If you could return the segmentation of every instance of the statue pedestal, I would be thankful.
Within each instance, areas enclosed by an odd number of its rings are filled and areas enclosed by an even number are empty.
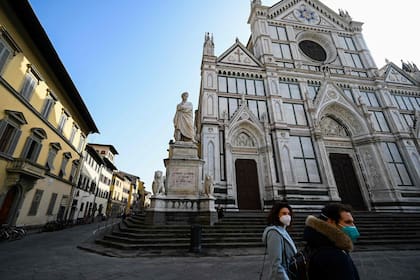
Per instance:
[[[215,198],[204,193],[202,170],[204,162],[198,158],[198,146],[192,142],[186,142],[178,141],[170,144],[169,151],[169,157],[164,160],[166,171],[166,179],[165,183],[166,195],[162,194],[153,195],[151,198],[151,205],[146,217],[146,223],[155,224],[190,224],[194,223],[213,224],[217,221],[217,215],[214,204]]]

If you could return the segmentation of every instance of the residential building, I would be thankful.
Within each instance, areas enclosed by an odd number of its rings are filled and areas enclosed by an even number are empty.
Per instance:
[[[196,123],[201,158],[205,161],[204,172],[214,178],[216,204],[232,210],[255,209],[269,209],[274,201],[288,201],[298,210],[313,210],[333,200],[351,204],[356,210],[387,211],[420,211],[420,157],[419,153],[420,121],[420,72],[415,64],[405,63],[400,67],[390,61],[380,68],[376,66],[362,34],[362,23],[354,20],[344,11],[335,12],[318,0],[283,0],[272,6],[264,6],[260,0],[252,0],[248,22],[252,33],[246,46],[238,40],[220,55],[215,56],[213,36],[207,33],[205,37],[201,70],[201,85]]]
[[[98,132],[96,125],[76,87],[70,77],[30,5],[27,1],[0,1],[0,8],[0,187],[0,223],[34,225],[41,225],[51,220],[64,219],[69,208],[71,194],[80,166],[80,158],[85,146],[85,140],[89,134]]]

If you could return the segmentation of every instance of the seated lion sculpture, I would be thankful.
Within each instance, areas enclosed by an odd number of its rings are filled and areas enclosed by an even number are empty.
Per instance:
[[[166,193],[164,183],[164,179],[163,172],[161,171],[155,171],[154,178],[154,180],[152,184],[152,189],[154,194],[156,195],[160,194],[164,194]]]

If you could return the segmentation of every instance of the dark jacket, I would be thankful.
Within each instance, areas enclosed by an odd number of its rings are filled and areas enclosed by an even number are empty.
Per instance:
[[[313,216],[308,216],[305,226],[304,233],[304,239],[310,247],[317,249],[311,258],[309,268],[309,278],[312,280],[358,280],[360,279],[356,268],[349,254],[353,249],[353,245],[351,240],[343,231],[324,221]]]

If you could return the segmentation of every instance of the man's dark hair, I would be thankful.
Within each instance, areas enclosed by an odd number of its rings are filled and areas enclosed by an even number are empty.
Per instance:
[[[329,218],[333,220],[337,225],[339,221],[341,216],[341,212],[352,212],[352,209],[350,205],[346,205],[339,203],[333,203],[326,205],[321,211],[320,219],[327,221],[326,220]]]
[[[282,208],[288,208],[290,212],[290,216],[293,217],[293,211],[290,205],[286,203],[284,203],[280,202],[282,203],[277,203],[273,205],[267,218],[267,224],[270,225],[281,225],[281,223],[279,220],[278,214]]]

